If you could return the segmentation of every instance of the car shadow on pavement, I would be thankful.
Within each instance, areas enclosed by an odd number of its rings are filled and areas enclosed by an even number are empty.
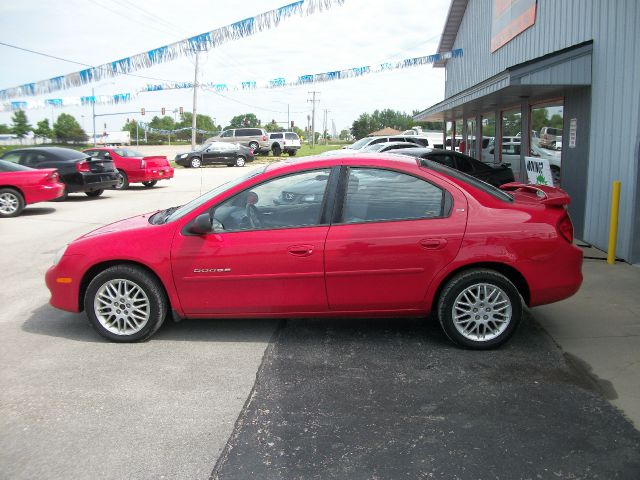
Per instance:
[[[170,315],[159,330],[153,335],[149,341],[190,341],[213,342],[263,342],[278,325],[279,320],[267,319],[207,319],[187,320],[177,323],[172,321]],[[75,341],[84,342],[104,343],[109,341],[99,335],[89,323],[84,312],[76,314],[57,310],[49,305],[45,304],[32,311],[30,317],[22,324],[22,330],[33,334],[64,338]]]
[[[21,216],[25,217],[26,216],[33,216],[44,215],[52,213],[56,211],[56,209],[51,207],[27,207],[21,214]]]

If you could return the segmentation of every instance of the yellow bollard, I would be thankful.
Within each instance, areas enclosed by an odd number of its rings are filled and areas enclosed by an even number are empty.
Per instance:
[[[614,264],[616,257],[617,232],[618,228],[618,222],[620,198],[621,182],[619,181],[613,181],[612,199],[610,217],[610,221],[609,238],[607,260],[607,264]]]

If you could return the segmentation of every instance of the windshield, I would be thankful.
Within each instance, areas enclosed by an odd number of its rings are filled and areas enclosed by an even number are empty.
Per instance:
[[[360,149],[366,145],[370,140],[370,137],[366,137],[357,141],[351,145],[346,148],[353,149]]]
[[[122,157],[143,157],[145,156],[141,153],[133,150],[125,149],[118,149],[114,150],[115,153]]]
[[[176,209],[167,217],[165,223],[169,223],[178,219],[197,208],[206,203],[213,198],[223,192],[251,178],[263,173],[266,169],[266,165],[251,171],[235,179],[229,181],[216,187],[208,192],[186,204]]]

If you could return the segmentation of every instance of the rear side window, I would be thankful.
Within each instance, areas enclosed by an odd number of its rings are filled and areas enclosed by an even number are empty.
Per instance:
[[[2,156],[3,160],[14,163],[20,163],[20,159],[22,154],[22,152],[9,152]]]
[[[395,171],[369,168],[350,168],[342,218],[342,223],[353,223],[400,220],[424,219],[442,217],[444,213],[445,193],[442,189],[426,181],[416,177]]]
[[[455,164],[451,155],[445,154],[440,154],[436,155],[430,155],[428,158],[433,160],[434,161],[442,164],[447,166],[451,168],[455,168]]]
[[[41,153],[35,152],[28,152],[23,158],[22,164],[31,167],[36,167],[42,163],[48,160],[48,157]]]
[[[500,189],[469,175],[454,169],[445,166],[428,159],[420,159],[420,164],[421,166],[444,174],[467,184],[485,192],[498,199],[509,203],[513,202],[513,197],[504,191]]]

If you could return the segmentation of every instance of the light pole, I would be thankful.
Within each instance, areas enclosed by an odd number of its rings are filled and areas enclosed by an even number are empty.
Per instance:
[[[95,92],[95,87],[92,87],[92,106],[93,128],[93,146],[96,147],[96,120],[95,105],[96,101]],[[115,84],[115,82],[107,82],[97,86],[102,86],[106,85]]]

